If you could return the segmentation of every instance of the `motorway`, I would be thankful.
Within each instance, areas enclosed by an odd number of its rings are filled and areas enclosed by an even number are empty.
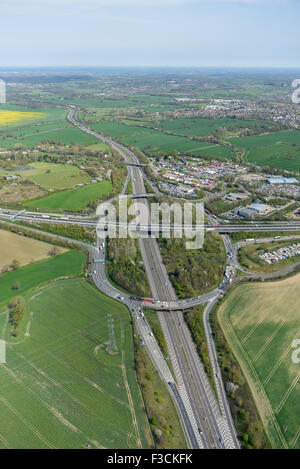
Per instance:
[[[118,228],[126,228],[141,235],[158,237],[160,233],[167,232],[171,232],[177,230],[181,227],[183,232],[204,230],[205,232],[214,231],[218,232],[222,234],[238,232],[293,232],[300,231],[300,222],[295,221],[285,222],[272,222],[268,223],[262,222],[242,224],[206,224],[202,226],[183,224],[182,226],[169,224],[164,225],[151,223],[143,224],[129,224],[122,222],[105,221],[103,224],[103,229]],[[60,214],[32,212],[24,210],[20,211],[0,208],[0,217],[10,220],[18,220],[30,223],[45,223],[50,222],[58,224],[66,224],[82,226],[90,228],[96,228],[99,223],[96,214],[88,215],[80,215]],[[150,195],[143,192],[137,192],[136,195],[129,195],[128,198],[140,198],[141,201]],[[129,174],[124,185],[125,189],[131,176]],[[117,196],[105,203],[111,202],[118,199]],[[126,193],[123,188],[122,194]],[[133,171],[131,167],[129,171]]]
[[[199,447],[210,448],[220,445],[219,438],[222,438],[215,417],[215,412],[218,410],[216,402],[213,413],[209,399],[214,397],[210,394],[208,398],[206,391],[203,387],[203,371],[201,363],[199,359],[194,363],[194,355],[189,349],[189,345],[192,341],[190,336],[186,337],[183,318],[175,318],[169,311],[165,313],[159,313],[159,318],[166,340],[180,394],[181,394],[185,403],[186,407],[191,412],[191,421],[196,421],[197,426],[195,430],[195,435],[200,436]],[[151,288],[153,298],[156,300],[163,298],[167,300],[176,300],[176,295],[170,282],[155,239],[147,237],[140,237],[139,242],[148,280]],[[134,171],[133,184],[133,191],[138,193],[143,192],[144,188],[143,180],[141,171],[137,167]],[[146,205],[148,201],[143,201]]]
[[[226,267],[227,275],[220,286],[219,294],[210,300],[204,310],[203,319],[205,334],[208,347],[210,362],[213,370],[216,389],[217,391],[218,399],[221,409],[222,414],[225,418],[230,430],[231,434],[234,434],[235,430],[229,405],[226,394],[221,372],[218,361],[218,356],[212,334],[210,323],[210,313],[218,301],[220,292],[225,294],[234,278],[236,273],[236,267],[234,263],[234,247],[230,238],[226,235],[222,235],[222,237],[226,252]]]
[[[202,430],[199,425],[199,421],[193,411],[187,395],[181,383],[175,382],[168,379],[168,386],[172,393],[181,416],[181,418],[189,444],[193,448],[199,448],[212,447],[205,439],[201,437]],[[137,159],[133,152],[107,138],[100,135],[96,132],[92,131],[81,124],[76,122],[74,118],[76,111],[75,109],[71,109],[67,119],[82,130],[92,134],[103,141],[107,143],[114,149],[119,152],[126,162],[138,163]],[[141,169],[138,167],[132,166],[128,166],[128,171],[132,178],[133,192],[140,194],[146,192],[144,186]],[[154,359],[152,350],[149,355]],[[98,232],[98,237],[101,237],[101,232]],[[144,240],[144,238],[140,238],[141,244]],[[104,279],[99,278],[100,284]],[[143,261],[148,264],[147,259]],[[186,368],[185,363],[184,365],[184,371]],[[166,377],[163,374],[163,376],[166,381]],[[221,446],[220,441],[218,446]],[[156,243],[154,239],[151,240]],[[105,269],[104,271],[104,278],[105,276]]]
[[[61,215],[0,209],[0,219],[36,223],[74,224],[93,228],[97,228],[97,246],[93,246],[63,237],[44,232],[45,235],[79,244],[88,250],[93,259],[101,259],[100,263],[92,261],[90,274],[99,290],[112,298],[125,304],[129,309],[140,337],[152,361],[169,390],[180,416],[189,446],[193,448],[203,448],[236,449],[240,447],[236,434],[219,367],[217,354],[209,321],[210,313],[220,296],[226,293],[235,276],[238,266],[236,251],[243,243],[233,245],[226,233],[242,231],[300,231],[300,223],[294,222],[250,223],[231,225],[208,218],[212,224],[205,224],[205,231],[215,230],[222,234],[227,256],[226,273],[220,285],[212,291],[198,297],[179,301],[171,284],[161,256],[156,237],[162,231],[160,226],[151,226],[152,236],[149,236],[149,224],[136,227],[139,237],[140,248],[153,297],[156,302],[150,303],[132,301],[128,295],[121,292],[109,282],[106,276],[105,253],[106,225],[99,227],[96,215],[85,216],[66,214]],[[128,184],[132,179],[133,195],[140,197],[139,203],[143,203],[148,208],[143,171],[135,155],[131,150],[88,128],[76,120],[76,107],[69,108],[68,120],[83,131],[105,142],[122,156],[127,164],[128,175],[122,191],[124,195]],[[185,323],[182,311],[199,304],[206,305],[203,316],[204,327],[217,393],[217,399],[213,392],[194,344],[189,330]],[[159,318],[166,340],[175,376],[173,376],[141,308],[146,306],[157,309]],[[193,230],[193,225],[183,228]],[[41,232],[32,228],[26,228],[32,231]],[[173,230],[172,225],[165,228]]]
[[[221,412],[205,373],[189,331],[184,321],[182,311],[167,311],[159,313],[159,317],[166,339],[175,374],[178,391],[184,405],[189,421],[184,423],[187,435],[194,435],[188,438],[192,447],[201,448],[240,448],[234,429],[227,420],[226,414]],[[177,301],[175,293],[171,284],[161,257],[155,237],[149,237],[147,232],[147,236],[139,236],[140,247],[147,275],[154,299],[163,299],[167,301]],[[68,116],[68,120],[84,131],[107,143],[122,156],[127,163],[139,163],[132,151],[76,121],[76,109],[71,109]],[[133,190],[134,194],[146,194],[142,171],[139,166],[128,165],[128,171],[131,172]],[[104,230],[99,230],[97,236],[105,236]],[[148,210],[148,200],[141,199]],[[100,284],[105,278],[99,278]]]
[[[221,376],[214,342],[212,337],[209,320],[210,312],[220,296],[226,292],[235,276],[237,266],[236,257],[236,248],[226,233],[238,231],[300,231],[300,223],[295,222],[287,223],[278,222],[276,223],[252,223],[236,225],[214,223],[214,225],[206,225],[204,230],[215,230],[221,232],[227,255],[226,274],[219,287],[208,293],[195,298],[179,301],[171,284],[160,254],[159,248],[155,238],[160,228],[155,227],[153,236],[149,237],[148,226],[139,227],[139,242],[147,275],[155,303],[139,303],[130,300],[129,296],[122,293],[107,280],[105,265],[105,227],[97,228],[98,238],[96,247],[77,242],[88,249],[93,258],[103,258],[102,262],[92,263],[92,276],[97,287],[107,295],[127,305],[130,310],[143,343],[160,375],[167,385],[180,415],[189,445],[194,448],[240,448],[237,438]],[[185,323],[182,311],[193,306],[207,303],[203,319],[210,358],[214,373],[218,402],[211,388],[189,331]],[[127,164],[128,174],[122,193],[124,194],[129,180],[132,179],[133,193],[141,197],[140,201],[148,207],[143,179],[144,175],[136,157],[132,151],[76,121],[76,108],[71,108],[67,119],[82,130],[105,142],[121,155]],[[0,210],[0,218],[14,221],[18,220],[36,223],[57,223],[82,225],[96,228],[97,220],[92,216],[42,214],[33,212],[6,210]],[[175,375],[175,380],[171,373],[142,310],[143,305],[157,309],[159,318],[166,340]]]

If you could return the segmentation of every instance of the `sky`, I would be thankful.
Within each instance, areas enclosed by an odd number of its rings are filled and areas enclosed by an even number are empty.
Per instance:
[[[300,67],[300,0],[0,0],[0,67],[9,66],[135,66],[242,67]]]

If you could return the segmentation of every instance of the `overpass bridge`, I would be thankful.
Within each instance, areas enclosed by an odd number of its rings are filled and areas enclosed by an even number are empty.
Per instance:
[[[129,194],[128,197],[130,198],[137,199],[142,198],[140,199],[148,198],[156,196],[156,194],[148,193],[139,193],[137,194]]]
[[[128,166],[137,167],[142,168],[144,166],[149,165],[144,163],[128,162],[125,162],[125,165]]]

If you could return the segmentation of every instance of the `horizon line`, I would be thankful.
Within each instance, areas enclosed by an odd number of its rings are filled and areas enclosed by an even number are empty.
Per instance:
[[[75,68],[80,69],[87,68],[91,69],[106,68],[154,68],[167,69],[178,68],[185,69],[183,68],[194,69],[258,69],[263,70],[278,69],[289,70],[296,69],[300,69],[300,65],[296,66],[292,66],[270,65],[271,66],[251,65],[246,66],[238,65],[230,66],[220,65],[1,65],[0,70],[8,69],[41,68],[58,68],[62,69]]]

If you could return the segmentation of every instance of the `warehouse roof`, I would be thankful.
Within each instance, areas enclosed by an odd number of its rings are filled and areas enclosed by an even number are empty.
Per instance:
[[[275,177],[271,177],[267,178],[267,182],[271,184],[297,184],[300,182],[295,178],[288,178],[277,176]]]
[[[257,212],[263,212],[269,208],[267,205],[259,203],[254,203],[252,204],[247,208],[253,210]]]

